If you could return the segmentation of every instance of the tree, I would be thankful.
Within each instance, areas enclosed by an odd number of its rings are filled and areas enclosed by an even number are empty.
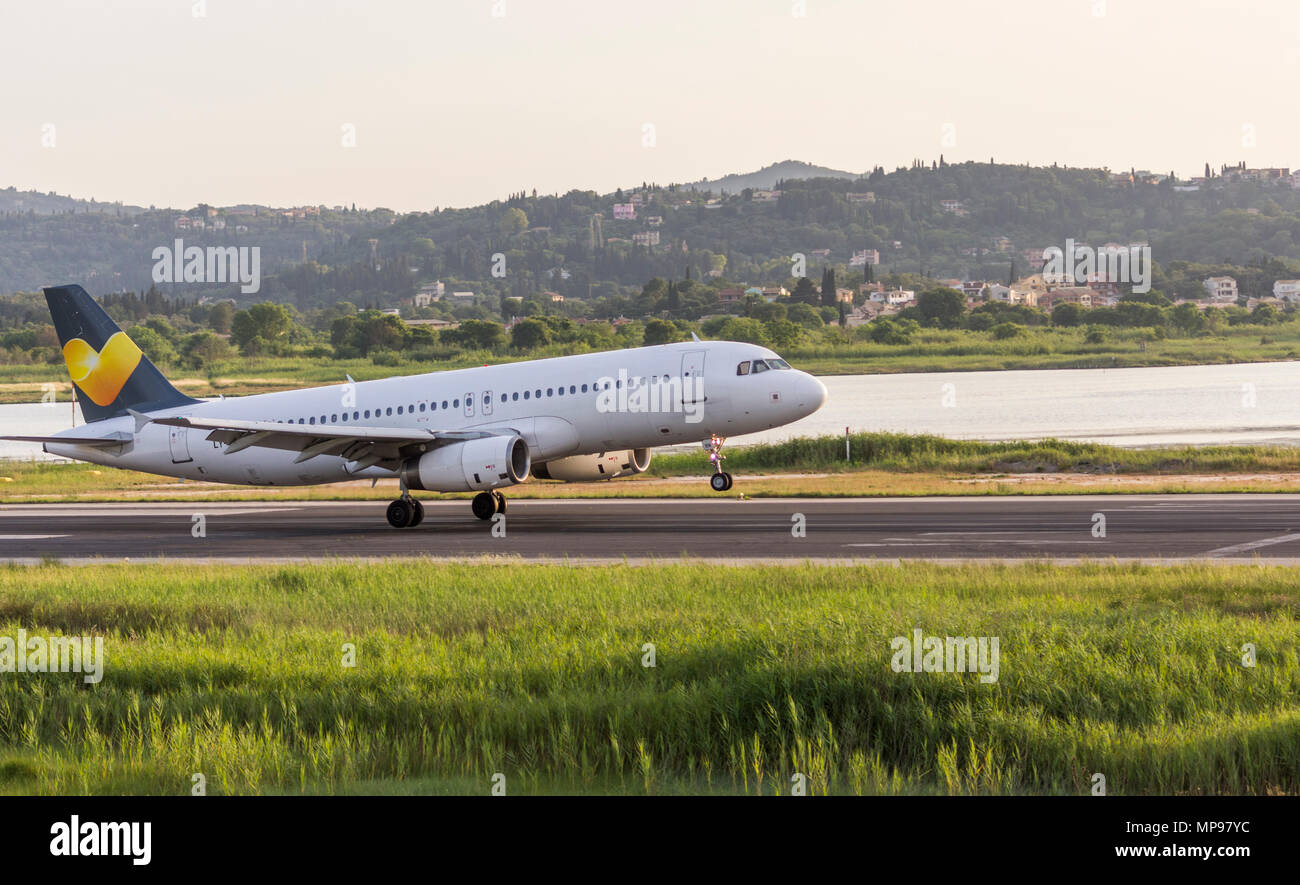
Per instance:
[[[227,341],[210,331],[204,330],[185,337],[181,350],[184,359],[191,368],[202,369],[217,361],[230,358],[231,354],[231,348]]]
[[[517,323],[511,331],[511,347],[518,350],[532,349],[546,345],[550,342],[550,332],[546,324],[534,318],[530,318]]]
[[[1024,326],[1016,323],[1004,322],[995,326],[991,329],[994,338],[998,340],[1005,340],[1022,335],[1026,331]]]
[[[837,300],[835,275],[833,269],[828,267],[824,269],[821,290],[821,303],[825,306],[834,306]]]
[[[527,229],[529,224],[527,216],[520,208],[508,208],[502,215],[498,221],[497,227],[500,233],[507,236],[519,233]]]
[[[643,341],[645,346],[671,343],[680,340],[681,336],[679,331],[673,323],[658,319],[650,319],[645,323]]]
[[[172,344],[155,330],[146,326],[138,326],[130,331],[129,336],[150,360],[156,364],[170,364],[176,362],[177,354]]]
[[[899,321],[885,317],[880,317],[870,324],[869,338],[875,343],[889,345],[904,345],[909,343],[911,339],[911,332],[915,324],[907,320]]]
[[[1083,312],[1079,305],[1074,303],[1064,302],[1054,306],[1051,312],[1051,321],[1053,325],[1064,327],[1074,327],[1080,324]]]
[[[801,303],[791,304],[786,313],[786,318],[795,323],[806,328],[815,329],[821,328],[826,324],[820,312],[809,305]]]
[[[962,292],[946,287],[936,287],[920,293],[917,298],[917,309],[926,320],[945,328],[954,328],[959,326],[965,311],[965,298]]]
[[[1194,334],[1204,329],[1206,325],[1206,318],[1194,303],[1184,302],[1175,306],[1170,313],[1170,320],[1174,327],[1186,334]]]
[[[458,328],[440,333],[441,341],[470,349],[493,350],[504,344],[505,340],[504,329],[500,324],[481,320],[472,319],[462,322]]]
[[[242,348],[256,338],[260,338],[269,345],[273,346],[287,339],[293,325],[292,315],[285,305],[269,302],[264,302],[234,313],[231,324],[231,342]]]
[[[817,305],[820,301],[819,293],[807,277],[800,277],[791,296],[794,301],[813,305]]]
[[[207,320],[209,327],[218,334],[227,335],[231,333],[231,323],[235,312],[233,304],[227,301],[221,301],[214,305],[208,315]]]
[[[764,323],[764,331],[768,340],[773,347],[784,348],[792,347],[798,344],[803,335],[803,331],[800,326],[788,320],[776,320]]]

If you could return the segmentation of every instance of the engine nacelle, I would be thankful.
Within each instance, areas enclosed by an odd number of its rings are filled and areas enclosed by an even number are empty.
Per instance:
[[[531,458],[526,442],[518,435],[500,435],[446,445],[405,462],[398,473],[409,489],[446,492],[487,490],[524,482],[530,476]]]
[[[652,453],[648,448],[572,456],[553,460],[538,465],[533,475],[541,479],[550,479],[568,482],[585,482],[606,480],[621,476],[643,473],[650,467]]]

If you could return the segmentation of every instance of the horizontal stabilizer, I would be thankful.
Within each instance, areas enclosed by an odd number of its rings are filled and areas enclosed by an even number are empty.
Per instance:
[[[51,444],[86,445],[93,446],[113,446],[131,442],[133,438],[131,434],[123,432],[119,432],[109,435],[89,437],[57,436],[0,436],[0,440],[9,441]]]

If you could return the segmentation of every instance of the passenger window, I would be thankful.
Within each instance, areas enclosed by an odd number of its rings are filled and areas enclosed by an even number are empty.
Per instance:
[[[330,423],[332,424],[334,423],[338,423],[338,416],[337,414],[333,414],[332,416],[331,414],[331,419]]]
[[[554,389],[552,388],[548,388],[546,392],[547,397],[552,397],[554,394]]]
[[[445,410],[446,409],[448,408],[448,401],[444,400],[441,404],[441,408]]]
[[[359,419],[360,414],[358,411],[354,411],[352,415],[352,418],[354,421]]]
[[[460,404],[460,400],[458,398],[453,400],[453,407],[458,408],[459,408]]]
[[[386,415],[390,416],[394,413],[392,407],[387,407],[386,410]]]
[[[422,402],[419,407],[420,412],[422,412],[426,411],[426,405]]]
[[[581,392],[583,393],[587,393],[588,391],[588,386],[585,382],[581,387]]]
[[[524,399],[526,400],[530,399],[530,391],[525,390],[524,393]]]
[[[344,422],[348,422],[348,415],[345,411],[345,413],[342,413],[342,419],[340,419]]]
[[[315,417],[313,416],[312,416],[309,423],[312,425],[315,425],[316,421]]]
[[[364,415],[365,418],[368,419],[372,416],[370,410],[365,410]]]
[[[569,394],[572,395],[576,393],[576,385],[570,385],[569,388]]]
[[[517,392],[513,392],[511,396],[511,397],[513,401],[518,401],[519,399],[519,393]]]
[[[747,375],[750,371],[750,361],[744,361],[738,364],[736,375]]]
[[[535,392],[535,397],[537,398],[541,398],[542,393],[541,389],[537,389]]]
[[[557,395],[562,396],[564,395],[565,391],[563,386],[561,386],[557,388]]]
[[[414,404],[410,404],[409,406],[408,404],[408,413],[413,413],[415,412],[415,408]]]
[[[500,402],[505,403],[507,400],[507,395],[506,393],[502,393],[501,395],[500,393]]]
[[[320,418],[320,422],[322,425],[326,423],[326,416],[321,414]]]
[[[397,414],[402,416],[403,412],[403,407],[398,405],[397,410]]]

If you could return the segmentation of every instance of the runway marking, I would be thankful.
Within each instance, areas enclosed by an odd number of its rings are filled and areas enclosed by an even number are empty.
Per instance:
[[[1028,528],[1021,530],[975,531],[937,531],[923,532],[922,535],[933,536],[968,536],[991,535],[1016,535],[1028,533],[1037,534],[1071,534],[1087,529],[1045,530]]]
[[[1229,555],[1237,553],[1242,553],[1257,549],[1300,539],[1300,532],[1288,534],[1220,548],[1210,551],[1205,555],[1213,557]]]
[[[845,547],[954,547],[956,543],[937,541],[931,542],[904,541],[900,542],[864,542],[844,544]],[[1093,544],[1099,539],[1059,540],[1039,540],[1009,539],[998,542],[1005,544],[1031,545],[1046,544]]]
[[[65,538],[70,536],[65,534],[0,534],[0,541],[11,540],[15,541],[20,540],[39,540]]]
[[[214,517],[285,512],[299,508],[294,507],[225,509],[214,507],[205,502],[194,502],[193,504],[175,507],[152,509],[126,507],[107,510],[88,510],[82,507],[50,508],[24,512],[18,511],[0,511],[0,517],[34,518],[38,517],[55,518],[99,516],[109,512],[113,517],[156,516],[171,516],[201,512]],[[23,505],[29,507],[39,505]]]

